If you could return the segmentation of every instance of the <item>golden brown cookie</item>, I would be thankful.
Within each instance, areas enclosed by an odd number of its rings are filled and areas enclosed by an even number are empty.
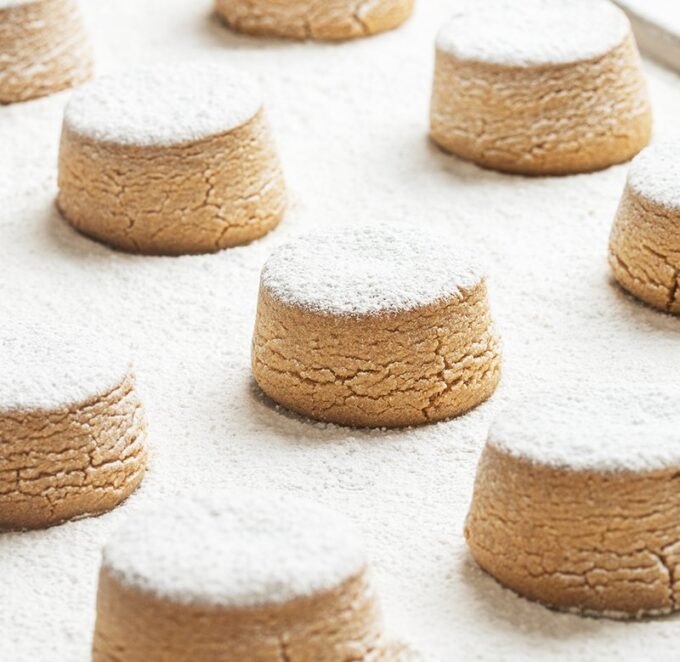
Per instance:
[[[500,346],[488,307],[486,280],[472,258],[446,239],[409,230],[383,227],[353,229],[303,237],[274,251],[266,263],[262,274],[252,354],[252,366],[255,379],[266,395],[291,410],[316,419],[355,426],[386,427],[416,425],[462,414],[490,397],[500,378]]]
[[[27,100],[51,94],[78,84],[88,79],[92,73],[92,54],[76,0],[0,0],[0,105]]]
[[[643,301],[659,309],[676,314],[680,313],[680,163],[678,159],[680,142],[672,141],[651,146],[638,156],[631,165],[625,190],[614,222],[609,245],[609,263],[616,279],[625,289]]]
[[[380,614],[368,574],[365,555],[355,530],[344,518],[317,505],[281,494],[219,492],[209,495],[192,495],[153,505],[129,520],[111,539],[104,549],[97,602],[97,618],[93,648],[94,662],[149,662],[190,659],[195,662],[274,662],[281,660],[308,662],[385,661],[385,655]]]
[[[409,18],[413,10],[414,0],[214,0],[217,14],[232,28],[241,32],[258,35],[299,39],[342,40],[366,36],[396,28]]]
[[[65,112],[59,161],[59,208],[74,228],[95,239],[127,251],[170,255],[211,252],[252,241],[272,230],[282,218],[286,203],[285,184],[258,88],[248,77],[215,65],[193,64],[144,68],[95,80],[74,94]]]
[[[672,387],[602,385],[575,390],[530,393],[510,405],[493,424],[480,462],[465,531],[471,554],[481,567],[503,584],[523,596],[552,607],[592,615],[626,618],[668,613],[677,609],[680,592],[677,582],[680,559],[680,391]]]
[[[449,23],[440,31],[437,40],[430,127],[431,138],[445,150],[486,167],[508,172],[541,175],[589,172],[631,159],[650,141],[651,112],[638,50],[626,15],[606,0],[525,0],[516,3],[511,0],[463,0]]]
[[[4,327],[0,339],[0,363],[3,367],[0,383],[0,529],[19,529],[45,527],[70,519],[102,513],[115,507],[134,491],[142,480],[146,462],[146,425],[143,409],[135,391],[135,378],[127,357],[84,332],[49,330],[29,325],[18,325],[10,330]]]

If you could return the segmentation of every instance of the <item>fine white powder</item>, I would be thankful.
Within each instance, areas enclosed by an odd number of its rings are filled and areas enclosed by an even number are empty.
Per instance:
[[[680,3],[676,0],[616,0],[618,4],[624,8],[633,12],[638,16],[654,24],[657,24],[662,30],[667,30],[680,36]],[[666,38],[663,32],[658,35],[659,40]]]
[[[276,298],[286,303],[333,315],[367,315],[413,309],[455,296],[479,283],[482,273],[470,252],[442,236],[434,236],[405,227],[379,226],[352,228],[299,237],[275,250],[267,261],[262,272],[262,285]]]
[[[160,65],[139,68],[104,76],[86,84],[74,93],[66,108],[64,119],[65,126],[76,133],[98,141],[141,146],[176,144],[202,139],[230,131],[244,124],[256,114],[262,105],[259,87],[253,79],[229,67],[206,63],[193,62],[188,64]]]
[[[492,419],[520,389],[546,386],[558,379],[576,384],[600,374],[611,381],[642,383],[677,379],[680,362],[680,319],[639,304],[612,281],[606,257],[611,226],[625,183],[628,163],[587,175],[548,178],[505,176],[443,154],[426,139],[434,35],[458,4],[448,0],[421,0],[405,26],[387,34],[338,45],[284,42],[236,35],[210,17],[211,3],[182,0],[88,0],[82,3],[101,74],[156,61],[208,58],[261,79],[293,203],[280,226],[260,241],[212,255],[152,258],[119,253],[79,235],[61,219],[54,206],[59,130],[71,91],[0,109],[0,326],[29,311],[43,318],[82,320],[85,327],[114,329],[130,344],[149,429],[149,469],[137,493],[108,514],[34,532],[1,534],[0,660],[15,662],[81,662],[90,659],[101,548],[120,524],[150,502],[187,490],[247,488],[296,494],[344,513],[361,530],[389,634],[408,641],[429,662],[573,662],[641,662],[668,658],[679,632],[676,618],[624,624],[552,612],[503,588],[471,561],[463,533],[477,464]],[[301,234],[329,232],[344,223],[364,228],[376,219],[394,219],[428,237],[441,234],[472,247],[488,267],[491,308],[504,342],[503,381],[490,401],[460,418],[405,430],[354,430],[302,420],[262,400],[252,382],[250,351],[262,266],[273,249]],[[680,78],[652,63],[644,63],[654,106],[656,139],[679,137]]]
[[[140,590],[182,603],[195,603],[239,607],[281,603],[334,588],[364,570],[366,560],[359,537],[346,518],[313,503],[283,494],[259,492],[227,491],[166,499],[146,509],[130,519],[115,533],[104,549],[103,565],[121,581]]]
[[[461,0],[453,4],[457,10],[438,34],[437,47],[462,59],[511,66],[545,65],[571,63],[601,56],[622,43],[630,29],[629,22],[624,13],[607,0],[483,0]]]
[[[541,464],[579,470],[614,471],[621,470],[644,471],[680,466],[680,383],[675,385],[643,386],[617,384],[583,385],[579,388],[551,389],[524,393],[499,414],[489,431],[489,443],[510,454]]]
[[[109,337],[99,337],[85,328],[41,324],[33,321],[23,323],[5,321],[0,327],[0,411],[47,410],[83,402],[106,392],[120,382],[130,367],[130,360],[120,345]]]
[[[36,0],[0,0],[0,10],[7,8],[10,8],[16,6],[34,3],[36,3]]]
[[[630,168],[628,178],[628,184],[635,193],[657,204],[676,210],[680,210],[680,140],[656,143],[646,149],[635,158]]]

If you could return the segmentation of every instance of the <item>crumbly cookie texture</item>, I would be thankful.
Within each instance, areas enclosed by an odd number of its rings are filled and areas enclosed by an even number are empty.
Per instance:
[[[381,622],[362,547],[353,527],[343,518],[319,506],[284,495],[240,492],[219,493],[192,496],[153,505],[126,523],[104,548],[97,604],[97,620],[93,648],[93,660],[125,659],[130,662],[174,659],[211,660],[279,660],[343,662],[350,659],[370,661],[392,660],[382,640]]]
[[[641,153],[634,161],[630,168],[627,184],[612,229],[609,245],[609,263],[616,279],[625,289],[643,301],[659,309],[676,314],[680,313],[680,167],[677,158],[680,142],[672,141],[653,145]]]
[[[229,26],[238,31],[255,35],[301,39],[310,39],[334,41],[366,36],[396,28],[409,18],[413,10],[414,0],[295,0],[288,2],[277,0],[215,0],[216,11]]]
[[[102,513],[113,508],[133,492],[142,480],[146,463],[146,424],[142,406],[136,394],[134,376],[127,362],[118,359],[112,346],[98,347],[95,339],[81,333],[63,335],[23,325],[16,335],[4,335],[0,340],[0,362],[3,366],[3,378],[0,384],[0,444],[3,450],[0,460],[0,529],[21,529],[45,527],[70,519]]]
[[[478,468],[472,503],[464,530],[472,556],[492,577],[521,595],[559,609],[616,618],[631,618],[668,613],[677,609],[679,594],[676,579],[680,561],[680,497],[676,486],[680,464],[680,395],[673,385],[641,387],[626,385],[601,385],[575,390],[527,393],[500,415],[491,429]]]
[[[449,23],[441,29],[437,41],[429,135],[445,150],[489,168],[524,174],[564,174],[596,170],[631,159],[649,142],[651,131],[651,111],[639,54],[627,18],[616,6],[600,0],[571,2],[536,0],[518,4],[503,0],[481,3],[465,1]]]
[[[253,372],[260,387],[270,398],[294,411],[312,418],[355,426],[394,427],[426,423],[462,414],[491,396],[500,378],[500,347],[488,306],[485,278],[469,255],[443,238],[424,237],[412,230],[383,227],[304,237],[277,250],[266,263],[262,275],[252,355]]]
[[[27,0],[20,2],[0,2],[0,105],[27,100],[51,94],[81,83],[91,77],[93,67],[91,50],[78,7],[75,0]]]
[[[285,184],[259,91],[252,81],[235,72],[214,65],[193,64],[174,67],[159,66],[101,79],[83,88],[70,102],[65,113],[59,161],[59,209],[73,226],[86,235],[126,251],[169,255],[212,252],[251,241],[273,229],[283,216],[286,204]]]

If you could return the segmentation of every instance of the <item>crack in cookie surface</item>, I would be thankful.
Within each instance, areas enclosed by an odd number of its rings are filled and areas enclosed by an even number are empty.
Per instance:
[[[0,528],[20,529],[47,526],[69,519],[97,514],[109,510],[129,496],[141,482],[146,464],[146,425],[143,409],[134,390],[134,377],[128,375],[111,390],[86,402],[51,411],[0,412]]]

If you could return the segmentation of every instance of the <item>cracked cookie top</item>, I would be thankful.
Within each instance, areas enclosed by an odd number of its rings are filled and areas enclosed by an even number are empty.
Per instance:
[[[271,295],[288,305],[298,306],[331,315],[371,315],[415,309],[461,295],[461,291],[475,287],[483,278],[482,270],[469,252],[445,237],[434,235],[425,229],[418,231],[403,227],[378,226],[345,229],[303,236],[276,249],[267,260],[262,273],[261,284]]]
[[[103,551],[103,566],[120,581],[139,590],[181,603],[194,603],[236,607],[245,607],[280,603],[332,589],[363,571],[366,561],[360,539],[349,521],[340,515],[313,503],[279,493],[232,491],[182,496],[147,506],[115,533]]]
[[[51,410],[65,406],[82,403],[104,394],[121,382],[130,370],[130,359],[121,345],[110,338],[99,337],[85,329],[28,322],[16,323],[4,323],[0,329],[0,411]]]
[[[658,205],[680,211],[680,141],[674,140],[666,142],[656,143],[642,151],[633,161],[630,167],[628,177],[628,185],[636,194]]]
[[[605,54],[622,43],[630,31],[630,24],[624,13],[607,0],[462,0],[456,3],[456,12],[438,34],[436,47],[461,59],[510,66],[528,66],[572,63],[591,59]]]
[[[248,121],[261,109],[262,101],[258,85],[249,77],[227,67],[203,63],[190,63],[144,67],[98,78],[84,85],[74,93],[65,110],[64,126],[82,136],[101,142],[142,146],[180,144],[207,138],[234,130]]]
[[[509,454],[539,464],[577,470],[610,471],[648,471],[680,466],[680,383],[640,386],[617,384],[582,385],[580,389],[549,390],[526,393],[508,406],[496,419],[490,429],[488,443]]]

